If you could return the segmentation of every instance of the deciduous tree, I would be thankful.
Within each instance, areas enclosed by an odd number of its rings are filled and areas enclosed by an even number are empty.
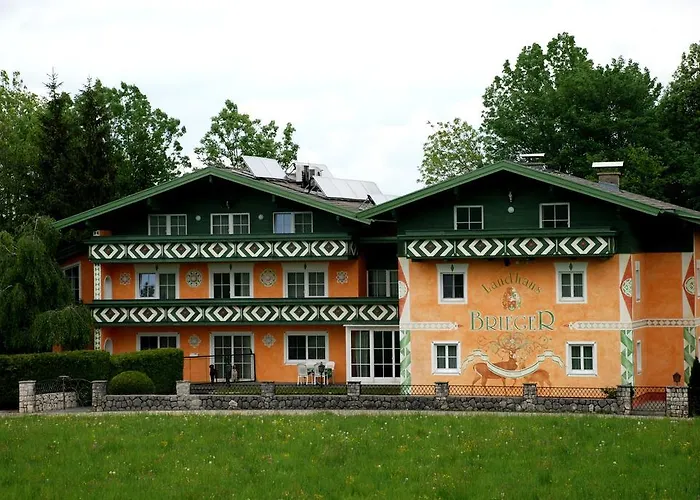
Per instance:
[[[448,122],[428,123],[432,131],[423,147],[423,160],[419,168],[420,177],[419,182],[429,185],[466,173],[483,165],[483,156],[480,138],[478,132],[467,123],[458,118]]]

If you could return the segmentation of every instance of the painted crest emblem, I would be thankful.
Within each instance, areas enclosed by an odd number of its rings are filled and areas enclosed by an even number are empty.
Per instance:
[[[203,278],[202,272],[196,269],[191,269],[186,275],[185,280],[189,287],[194,288],[198,287],[201,285]]]
[[[684,288],[686,292],[690,295],[695,295],[696,288],[695,285],[695,280],[694,276],[690,276],[685,280],[684,284]]]
[[[520,295],[514,287],[508,287],[504,293],[502,300],[502,304],[505,309],[509,311],[514,311],[520,308],[522,300]]]

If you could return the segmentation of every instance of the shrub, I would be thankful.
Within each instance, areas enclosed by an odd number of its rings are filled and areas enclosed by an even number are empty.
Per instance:
[[[153,394],[155,390],[154,382],[145,373],[138,371],[126,371],[118,374],[108,382],[108,394],[124,395],[135,394]]]
[[[700,360],[696,357],[692,366],[688,385],[689,387],[689,408],[691,415],[700,416]]]
[[[184,356],[182,349],[155,349],[151,350],[133,352],[115,355],[111,356],[111,373],[112,377],[124,371],[140,371],[149,376],[155,385],[155,394],[175,394],[176,382],[183,378]]]
[[[54,379],[62,375],[89,380],[108,380],[110,373],[110,354],[103,351],[69,351],[58,353],[22,354],[12,355],[0,355],[0,409],[18,409],[19,400],[18,382],[22,380],[34,380],[38,381]]]

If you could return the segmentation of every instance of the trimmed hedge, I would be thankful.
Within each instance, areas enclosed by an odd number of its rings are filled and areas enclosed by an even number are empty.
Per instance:
[[[65,375],[90,381],[97,380],[107,380],[111,372],[110,359],[109,353],[102,351],[70,351],[58,353],[22,354],[12,355],[0,355],[0,409],[17,409],[19,402],[19,392],[18,383],[22,380],[33,380],[40,381],[59,378],[57,377]]]
[[[146,394],[153,394],[155,390],[155,386],[152,380],[145,373],[137,371],[126,371],[118,374],[109,381],[107,390],[108,394],[123,395]]]
[[[155,349],[119,354],[111,356],[112,377],[122,372],[129,371],[139,371],[148,375],[155,385],[155,394],[175,394],[177,381],[182,379],[184,364],[184,352],[179,349]]]

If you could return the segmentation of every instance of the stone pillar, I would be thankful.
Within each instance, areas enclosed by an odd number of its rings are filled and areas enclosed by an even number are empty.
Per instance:
[[[176,384],[176,395],[181,396],[189,396],[190,394],[190,381],[177,381]]]
[[[359,381],[348,381],[347,384],[347,394],[348,396],[359,397],[360,395],[360,387],[361,385]]]
[[[666,416],[670,417],[683,418],[689,417],[689,397],[688,387],[682,386],[670,386],[666,388]]]
[[[435,394],[436,398],[444,398],[448,397],[449,393],[449,383],[447,382],[436,382],[435,385]]]
[[[261,396],[266,397],[274,397],[275,395],[275,383],[273,382],[261,382],[260,387],[261,385]]]
[[[36,410],[35,405],[36,401],[35,386],[37,381],[31,380],[19,382],[19,413],[34,413]]]
[[[626,415],[630,415],[632,406],[632,395],[633,387],[628,385],[618,385],[616,392],[616,400],[618,408],[618,414]]]
[[[107,381],[105,380],[92,381],[92,403],[93,411],[97,412],[104,411],[104,406],[107,389]]]

